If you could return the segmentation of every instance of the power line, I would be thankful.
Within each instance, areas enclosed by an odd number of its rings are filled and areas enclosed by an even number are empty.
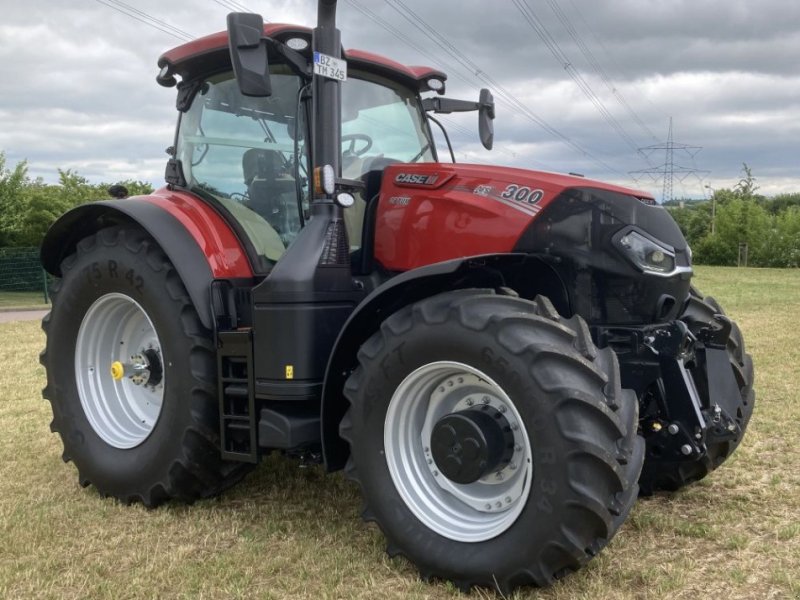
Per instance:
[[[395,0],[394,4],[388,3],[394,9],[413,26],[419,30],[475,77],[493,87],[495,92],[501,99],[528,119],[538,125],[553,136],[558,138],[578,152],[591,160],[605,169],[624,176],[621,172],[606,163],[592,154],[534,113],[513,94],[495,80],[461,52],[446,37],[426,23],[423,19],[400,0]]]
[[[415,49],[434,65],[438,65],[450,75],[470,86],[474,86],[474,81],[463,76],[457,67],[423,51],[418,42],[408,36],[375,13],[355,0],[348,0],[349,4],[369,19],[383,28],[396,38],[410,47]],[[474,137],[474,132],[449,119],[439,116],[438,118],[450,128],[460,131],[470,137]],[[516,153],[500,146],[495,146],[494,150],[506,153],[515,159],[519,157]],[[544,168],[553,169],[541,162],[531,160]]]
[[[514,0],[515,5],[531,27],[583,93],[592,103],[604,119],[628,146],[635,152],[639,152],[638,145],[611,113],[607,109],[602,101],[572,63],[542,22],[537,16],[526,0]]]
[[[118,0],[94,0],[99,3],[149,26],[159,30],[171,36],[183,41],[190,41],[195,37],[184,31],[127,4]]]
[[[601,49],[611,63],[616,67],[617,71],[621,71],[621,68],[607,48],[600,37],[596,34],[594,30],[585,19],[573,0],[568,0],[573,10],[577,15],[583,26],[589,33],[596,43]],[[663,109],[655,104],[643,93],[641,93],[641,97],[656,110],[658,111],[668,118],[669,116]]]
[[[212,0],[215,2],[224,8],[225,8],[234,12],[254,12],[246,6],[240,3],[235,0]]]
[[[640,127],[643,132],[654,140],[657,140],[656,136],[637,114],[630,105],[619,90],[614,86],[605,70],[599,62],[596,56],[584,42],[582,38],[578,33],[567,16],[560,7],[555,0],[547,0],[549,6],[580,50],[589,63],[592,68],[621,106],[623,106],[636,124]]]

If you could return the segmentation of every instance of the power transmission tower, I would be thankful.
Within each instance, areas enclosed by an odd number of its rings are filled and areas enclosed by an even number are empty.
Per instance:
[[[648,175],[654,183],[662,180],[662,203],[669,201],[674,199],[673,190],[675,177],[681,182],[690,176],[695,175],[701,183],[704,176],[711,171],[698,169],[694,165],[694,158],[703,147],[674,143],[673,138],[673,127],[672,118],[670,116],[667,142],[640,148],[639,151],[648,157],[658,151],[665,151],[665,160],[663,164],[646,169],[629,172],[638,183],[639,176]],[[689,167],[675,164],[674,157],[676,150],[685,153],[692,161],[693,166]]]

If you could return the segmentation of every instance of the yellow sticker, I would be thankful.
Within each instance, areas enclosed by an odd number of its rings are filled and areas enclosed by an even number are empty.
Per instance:
[[[286,365],[285,368],[285,378],[288,379],[293,379],[294,377],[294,372],[293,365]]]

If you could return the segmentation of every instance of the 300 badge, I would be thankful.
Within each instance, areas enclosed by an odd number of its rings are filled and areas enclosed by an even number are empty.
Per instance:
[[[505,199],[509,199],[529,204],[535,204],[542,200],[544,193],[541,189],[533,189],[515,184],[512,184],[507,186],[500,196]]]

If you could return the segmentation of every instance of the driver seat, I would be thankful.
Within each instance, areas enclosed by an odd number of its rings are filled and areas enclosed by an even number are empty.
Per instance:
[[[281,154],[276,150],[251,148],[242,155],[242,166],[245,184],[248,191],[248,199],[244,204],[249,208],[257,213],[270,223],[280,233],[286,233],[284,224],[287,207],[285,206],[287,189],[287,176],[291,182],[291,190],[294,190],[294,181],[286,171]]]

